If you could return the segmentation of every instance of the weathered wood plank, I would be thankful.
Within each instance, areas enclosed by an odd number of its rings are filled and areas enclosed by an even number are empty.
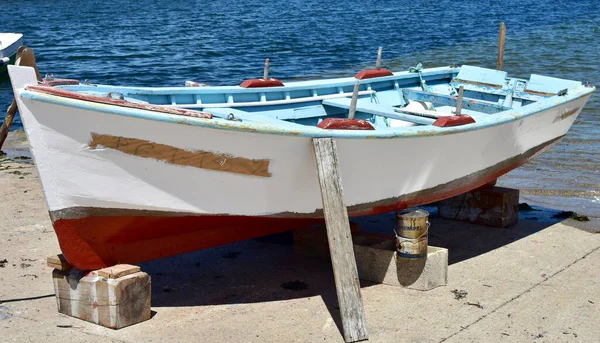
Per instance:
[[[316,138],[313,142],[322,197],[324,213],[337,293],[343,328],[343,335],[346,342],[353,342],[368,339],[363,303],[360,291],[360,286],[348,218],[347,210],[343,202],[343,192],[340,175],[336,146],[334,140],[330,138]]]
[[[98,275],[102,277],[116,279],[120,277],[135,273],[140,271],[140,267],[138,266],[126,264],[117,265],[97,270]]]
[[[41,77],[35,60],[35,56],[33,50],[26,47],[22,46],[18,49],[16,58],[15,65],[20,66],[28,66],[34,68],[38,81],[41,81]],[[13,99],[6,112],[4,120],[0,128],[0,149],[1,149],[7,136],[9,130],[11,126],[15,115],[18,109],[15,99]]]
[[[500,24],[499,40],[498,49],[497,66],[497,70],[502,70],[503,68],[503,62],[505,43],[506,31],[506,27],[503,21]]]
[[[62,254],[58,254],[60,255],[55,255],[47,257],[47,266],[61,271],[66,271],[71,269],[72,267],[66,260]]]

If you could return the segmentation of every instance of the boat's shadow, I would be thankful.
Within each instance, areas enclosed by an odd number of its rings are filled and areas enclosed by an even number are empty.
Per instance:
[[[294,254],[291,232],[259,239],[246,241],[148,262],[141,264],[142,270],[150,274],[152,278],[152,307],[201,306],[254,303],[320,296],[337,325],[341,328],[339,311],[330,260]],[[561,220],[543,221],[522,220],[514,227],[505,229],[480,226],[436,218],[431,218],[432,223],[429,235],[429,242],[431,246],[446,247],[449,251],[449,264],[453,264],[485,253],[516,241],[542,230]],[[393,216],[383,216],[361,219],[362,231],[375,231],[392,235],[393,223]],[[361,280],[361,287],[368,287],[375,284]]]

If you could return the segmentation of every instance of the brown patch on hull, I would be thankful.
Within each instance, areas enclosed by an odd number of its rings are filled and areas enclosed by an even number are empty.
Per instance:
[[[554,123],[558,122],[578,113],[579,110],[581,110],[581,108],[577,108],[570,110],[556,117],[553,122]]]
[[[189,151],[172,146],[135,138],[130,138],[94,133],[92,133],[92,138],[89,144],[90,148],[96,149],[98,145],[108,148],[120,151],[127,154],[145,158],[150,158],[163,161],[172,164],[233,173],[266,177],[270,177],[271,173],[268,171],[270,160],[256,160],[216,153],[208,151],[196,150]]]

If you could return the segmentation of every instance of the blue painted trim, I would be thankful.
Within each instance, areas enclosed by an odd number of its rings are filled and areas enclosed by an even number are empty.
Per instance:
[[[60,88],[78,92],[92,92],[99,93],[118,92],[126,95],[185,95],[218,94],[271,93],[281,93],[308,90],[312,90],[316,88],[324,88],[353,87],[357,80],[353,77],[315,80],[285,82],[285,88],[280,87],[262,88],[244,88],[237,86],[186,87],[136,87],[104,85],[74,85],[60,86]],[[392,76],[361,80],[360,83],[365,85],[405,80],[417,79],[418,75],[414,73],[404,72],[397,72]],[[423,71],[421,76],[425,77],[438,79],[449,78],[457,74],[460,68],[448,67],[442,67],[438,68],[431,68]]]
[[[453,127],[443,128],[432,126],[419,126],[381,129],[373,131],[331,130],[323,130],[315,127],[303,126],[303,130],[281,126],[276,123],[270,124],[262,122],[236,122],[218,118],[208,119],[196,118],[151,111],[117,106],[99,103],[94,103],[25,90],[21,91],[20,96],[27,99],[64,106],[105,113],[111,115],[117,115],[174,124],[181,124],[218,129],[268,134],[289,135],[316,138],[326,137],[356,139],[377,139],[400,138],[453,134],[496,126],[520,119],[564,104],[589,95],[595,91],[594,87],[580,86],[569,90],[568,94],[564,96],[554,96],[526,106],[488,116],[480,120],[476,123]]]

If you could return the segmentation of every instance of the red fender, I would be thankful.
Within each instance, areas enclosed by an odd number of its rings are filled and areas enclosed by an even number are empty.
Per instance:
[[[360,80],[365,79],[380,77],[389,76],[393,76],[393,73],[387,69],[383,68],[379,69],[367,70],[360,71],[360,72],[356,74],[355,78]]]
[[[280,80],[272,78],[268,79],[252,79],[246,80],[240,84],[240,87],[247,88],[273,87],[283,87],[284,85]]]
[[[460,115],[458,116],[449,116],[439,117],[433,124],[434,126],[443,127],[448,127],[464,125],[468,124],[475,123],[475,121],[471,116],[467,115]]]
[[[365,120],[361,119],[334,118],[333,118],[326,118],[316,126],[322,129],[352,130],[375,130],[371,123]]]

